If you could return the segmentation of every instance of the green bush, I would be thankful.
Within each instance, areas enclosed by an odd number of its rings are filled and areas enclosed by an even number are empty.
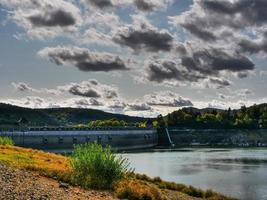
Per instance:
[[[74,183],[78,184],[86,188],[103,189],[108,189],[112,188],[117,181],[121,179],[126,172],[128,172],[129,164],[128,160],[112,153],[110,145],[106,148],[104,148],[100,145],[96,143],[90,143],[92,144],[87,143],[82,145],[76,145],[74,148],[74,152],[72,156],[71,162],[74,172],[74,178],[73,176]]]
[[[8,137],[2,136],[0,138],[0,145],[14,145],[14,143],[12,139]]]

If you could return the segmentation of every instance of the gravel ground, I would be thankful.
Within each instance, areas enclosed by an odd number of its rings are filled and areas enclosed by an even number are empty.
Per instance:
[[[91,190],[84,190],[78,187],[67,186],[69,184],[60,183],[56,180],[40,176],[36,173],[24,170],[19,169],[15,169],[4,164],[0,162],[0,200],[45,200],[49,199],[54,200],[72,200],[77,199],[81,200],[85,199],[94,200],[111,200],[116,199],[110,192],[106,192]]]

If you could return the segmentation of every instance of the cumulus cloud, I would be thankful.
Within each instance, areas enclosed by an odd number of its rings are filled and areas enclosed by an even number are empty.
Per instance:
[[[113,4],[111,0],[83,0],[83,3],[88,4],[100,9],[109,8],[113,6]]]
[[[152,109],[148,104],[139,102],[133,102],[135,103],[131,103],[127,104],[127,108],[126,109],[133,111],[145,111],[152,110]]]
[[[214,84],[217,86],[214,86],[218,89],[232,85],[231,84],[231,82],[229,80],[217,78],[211,78],[207,80],[212,84]],[[209,85],[206,87],[210,87]]]
[[[235,90],[231,91],[233,90],[228,90],[228,95],[219,93],[218,94],[219,99],[225,100],[234,99],[239,99],[240,101],[240,98],[246,99],[249,96],[254,94],[252,90],[245,88],[247,89],[241,89]]]
[[[235,90],[235,94],[238,96],[245,98],[248,96],[253,94],[253,92],[249,89],[241,89],[236,91]]]
[[[18,82],[18,83],[13,82],[12,84],[15,89],[21,92],[35,91],[35,89],[31,87],[26,83],[22,82]]]
[[[14,20],[18,26],[23,27],[28,36],[41,39],[51,37],[60,36],[77,31],[79,26],[82,24],[81,14],[79,8],[74,5],[73,3],[61,0],[48,0],[44,1],[38,0],[32,0],[18,1],[20,0],[8,1],[4,0],[0,3],[10,11],[9,19]]]
[[[174,2],[172,1],[174,0],[134,0],[134,3],[138,9],[145,12],[149,12],[154,11],[165,8]]]
[[[27,96],[27,97],[19,99],[2,99],[0,100],[1,102],[10,104],[24,107],[35,108],[43,108],[48,107],[48,105],[44,99],[37,96]]]
[[[83,81],[79,83],[70,83],[62,86],[58,86],[57,89],[63,92],[67,92],[73,95],[84,97],[97,98],[115,99],[115,98],[119,97],[117,88],[114,86],[107,85],[103,84],[101,84],[97,81],[93,79],[87,81]]]
[[[91,28],[87,30],[86,30],[82,37],[82,38],[80,43],[84,44],[85,43],[92,44],[96,44],[104,46],[116,46],[114,42],[112,40],[111,36],[95,29],[96,28]]]
[[[136,52],[140,52],[141,50],[146,51],[154,52],[165,51],[169,51],[172,49],[173,37],[167,30],[160,30],[157,28],[151,25],[144,17],[140,16],[133,16],[134,21],[132,25],[130,25],[118,28],[118,29],[113,36],[113,41],[121,45],[121,46],[125,46],[130,48]]]
[[[158,83],[163,83],[167,84],[172,81],[177,83],[172,85],[178,85],[183,82],[196,83],[202,82],[206,80],[210,83],[214,83],[223,86],[229,86],[231,83],[223,77],[227,71],[235,74],[239,78],[246,78],[250,71],[254,70],[255,66],[251,59],[235,49],[231,49],[231,47],[214,44],[207,44],[197,41],[188,41],[183,43],[178,43],[173,46],[172,55],[164,58],[151,58],[145,61],[145,67],[147,76],[147,80]]]
[[[201,0],[202,1],[194,1],[194,3],[190,10],[183,13],[179,16],[172,18],[175,22],[182,25],[191,25],[196,27],[195,31],[189,26],[188,30],[196,35],[199,30],[213,30],[226,27],[238,30],[243,29],[249,27],[258,27],[264,25],[267,21],[267,16],[265,11],[267,8],[267,4],[265,0],[237,0],[233,1],[223,0],[222,1],[206,0],[205,1]],[[199,35],[200,39],[203,36]],[[183,26],[186,28],[187,30],[187,26]]]
[[[41,93],[50,94],[57,95],[61,92],[56,89],[52,89],[44,88],[37,89],[30,86],[29,85],[29,84],[22,82],[17,82],[19,83],[13,82],[12,85],[15,89],[21,92],[26,92]]]
[[[53,63],[57,65],[71,65],[77,67],[79,70],[87,72],[91,71],[92,72],[106,72],[120,70],[128,70],[123,60],[119,56],[109,53],[105,53],[93,52],[85,48],[73,47],[58,46],[56,47],[47,47],[39,51],[38,54],[41,57],[47,59]]]
[[[75,104],[80,107],[96,106],[103,106],[103,103],[98,100],[94,98],[89,98],[91,99],[78,99],[74,101]]]
[[[205,41],[215,41],[217,39],[215,35],[211,32],[200,27],[196,24],[190,23],[185,23],[180,25],[185,28],[187,30],[192,34],[200,38]]]
[[[267,53],[267,36],[266,36],[261,39],[257,41],[248,39],[241,39],[238,43],[239,48],[241,52],[253,54],[262,53]]]
[[[98,81],[94,79],[90,79],[90,80],[77,83],[70,83],[50,89],[48,88],[41,88],[39,89],[31,87],[27,84],[22,82],[16,83],[12,83],[13,87],[17,90],[23,92],[30,92],[42,94],[47,94],[60,95],[69,94],[77,96],[84,97],[93,98],[91,101],[92,104],[93,99],[101,99],[99,98],[106,99],[111,99],[109,100],[117,99],[119,96],[117,87],[116,87],[112,85],[108,85],[99,83]]]
[[[264,52],[262,53],[267,53],[267,42],[265,29],[267,24],[267,15],[265,11],[267,8],[267,2],[264,0],[236,0],[232,1],[226,0],[219,1],[209,0],[195,0],[190,10],[184,12],[180,15],[174,17],[170,17],[170,21],[175,24],[181,26],[197,38],[207,43],[219,43],[224,46],[231,45],[232,48],[243,53],[254,54]]]
[[[144,101],[149,105],[154,106],[158,106],[175,107],[180,107],[189,106],[193,106],[193,104],[190,100],[178,95],[179,94],[174,93],[170,91],[162,91],[160,92],[156,92],[152,94],[148,94],[144,96]]]
[[[29,16],[28,18],[32,24],[38,27],[46,26],[50,27],[55,26],[70,26],[75,24],[75,18],[69,13],[65,11],[61,10],[55,10],[51,11],[47,11],[47,12]]]
[[[153,82],[162,83],[166,81],[170,81],[172,80],[184,82],[182,81],[189,81],[196,82],[200,79],[201,79],[205,78],[203,76],[192,73],[185,69],[179,62],[180,61],[171,60],[159,59],[153,60],[154,59],[146,61],[147,79]]]

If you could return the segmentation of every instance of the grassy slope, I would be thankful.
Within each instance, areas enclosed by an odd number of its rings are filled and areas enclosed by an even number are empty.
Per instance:
[[[223,196],[217,193],[210,191],[204,191],[183,185],[163,181],[158,178],[153,179],[148,177],[144,175],[139,175],[133,174],[128,176],[121,181],[115,186],[114,191],[119,197],[130,197],[133,199],[141,199],[145,195],[150,195],[153,199],[157,200],[164,199],[189,199],[187,200],[197,199],[194,197],[201,197],[205,199],[211,199],[215,200],[224,199],[232,199]],[[52,153],[48,153],[36,150],[17,147],[6,145],[0,145],[0,162],[4,162],[14,167],[22,169],[26,169],[38,172],[42,175],[50,177],[55,177],[60,180],[71,183],[71,173],[72,171],[69,158],[61,155],[57,155]]]

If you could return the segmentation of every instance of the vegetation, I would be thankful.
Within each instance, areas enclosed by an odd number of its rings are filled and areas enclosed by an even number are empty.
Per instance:
[[[209,129],[213,128],[234,129],[236,128],[241,129],[248,129],[267,128],[267,104],[261,104],[259,105],[255,105],[247,108],[243,106],[238,110],[232,110],[229,108],[228,110],[208,109],[184,108],[180,110],[172,112],[165,117],[163,122],[162,120],[162,116],[158,116],[158,120],[161,125],[165,123],[165,124],[169,126],[173,126],[191,128],[198,128]]]
[[[8,137],[0,137],[0,145],[13,145],[14,144],[12,139]]]
[[[73,126],[77,127],[118,126],[126,126],[135,124],[138,127],[146,127],[151,119],[149,119],[118,114],[114,114],[92,109],[68,108],[35,109],[24,108],[0,103],[0,127],[11,128],[21,128],[31,126]],[[164,125],[198,129],[225,128],[231,129],[236,128],[241,129],[246,129],[267,128],[267,104],[261,104],[248,107],[248,108],[244,106],[237,110],[222,110],[209,108],[203,109],[199,109],[191,107],[172,112],[165,117],[159,116],[158,119],[153,121],[153,126],[160,126]]]
[[[74,152],[71,161],[71,165],[73,169],[75,183],[79,184],[86,188],[105,189],[109,189],[113,187],[116,182],[122,178],[124,174],[128,171],[129,164],[127,160],[112,153],[111,147],[102,148],[102,146],[96,143],[90,143],[92,144],[75,145]]]
[[[102,111],[93,109],[71,108],[57,108],[37,109],[33,109],[20,107],[7,104],[0,103],[0,127],[9,128],[21,128],[31,126],[72,126],[80,124],[88,124],[88,121],[102,120],[106,120],[110,119],[115,118],[119,121],[123,120],[128,123],[132,123],[145,121],[147,119],[140,117],[135,117],[119,114],[115,114],[109,113]]]
[[[120,182],[117,186],[115,191],[118,197],[122,199],[135,200],[160,200],[167,199],[162,193],[160,189],[154,185],[135,179],[124,179],[124,180]]]
[[[119,120],[115,118],[111,118],[113,119],[105,120],[99,120],[91,121],[88,123],[88,127],[92,128],[95,127],[121,127],[134,126],[140,128],[145,128],[150,126],[157,127],[157,122],[156,120],[152,121],[150,119],[138,122],[132,123],[127,123],[127,122],[123,120]],[[85,125],[80,125],[81,127]]]
[[[123,120],[119,120],[115,118],[111,118],[113,119],[105,120],[100,120],[90,121],[88,124],[89,127],[112,127],[121,126],[119,127],[127,126],[128,124],[127,122]]]
[[[207,199],[226,199],[231,199],[231,198],[224,196],[211,190],[203,191],[205,190],[198,189],[192,186],[188,186],[183,184],[179,184],[172,182],[167,182],[162,180],[159,177],[151,178],[146,175],[142,174],[135,174],[135,178],[146,182],[155,184],[157,186],[162,189],[166,189],[170,190],[177,191],[188,194],[190,196]]]
[[[205,191],[186,186],[181,184],[177,184],[163,181],[161,179],[157,178],[152,179],[144,175],[136,175],[131,172],[120,180],[115,184],[111,191],[112,191],[120,198],[126,198],[130,200],[145,200],[149,199],[156,200],[161,200],[168,199],[168,194],[165,193],[168,192],[172,195],[188,194],[192,196],[196,196],[201,193],[202,197],[205,196],[204,200],[205,199],[220,200],[228,200],[232,199],[219,194],[209,190]],[[4,162],[18,168],[30,170],[38,172],[42,175],[54,178],[71,184],[82,185],[73,178],[74,170],[71,163],[73,158],[66,157],[61,155],[57,155],[52,153],[46,153],[41,151],[13,146],[5,145],[0,145],[0,162]],[[191,199],[187,197],[186,199]],[[181,193],[174,193],[179,192]]]
[[[30,149],[13,146],[7,145],[0,145],[0,161],[7,163],[15,167],[22,169],[27,169],[39,172],[41,174],[50,177],[56,177],[61,180],[70,182],[71,167],[68,158],[63,156],[51,153],[46,153],[41,151]]]

